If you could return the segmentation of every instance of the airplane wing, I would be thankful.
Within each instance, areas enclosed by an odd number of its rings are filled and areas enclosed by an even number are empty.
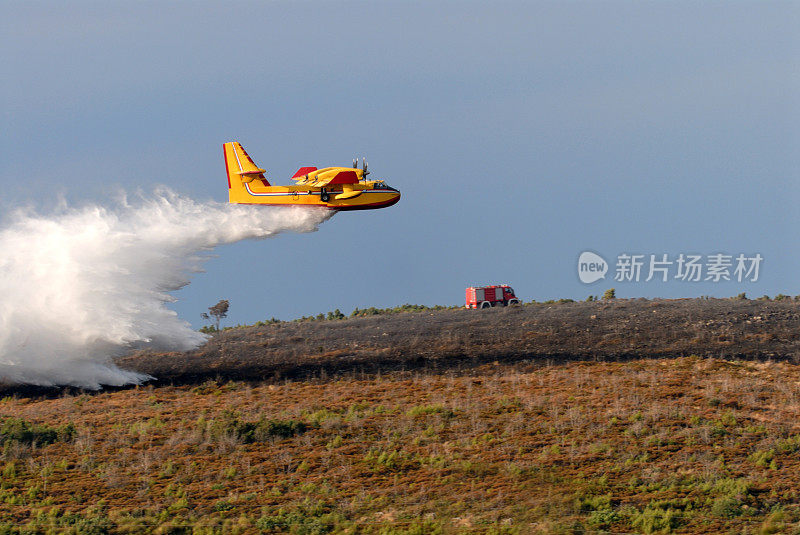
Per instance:
[[[329,170],[324,170],[314,173],[309,173],[307,177],[303,177],[296,182],[297,185],[315,187],[326,187],[331,185],[344,184],[356,184],[360,181],[356,170],[352,169],[333,168]]]

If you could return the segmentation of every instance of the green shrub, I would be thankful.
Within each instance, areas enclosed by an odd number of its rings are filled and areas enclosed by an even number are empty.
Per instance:
[[[328,312],[327,315],[327,319],[330,320],[338,320],[345,319],[346,317],[338,308],[334,310],[336,311]]]
[[[116,524],[101,511],[90,508],[86,513],[66,513],[59,516],[58,512],[51,511],[48,515],[41,515],[28,525],[27,529],[21,531],[23,533],[68,533],[94,535],[102,535],[115,532]],[[20,531],[14,530],[13,533],[19,533]]]
[[[415,417],[435,414],[439,414],[446,418],[451,418],[456,415],[453,411],[445,407],[441,404],[434,404],[430,405],[421,405],[413,407],[406,412],[409,417]]]
[[[758,466],[765,468],[773,466],[775,462],[774,459],[775,453],[774,449],[763,451],[757,451],[751,454],[748,459]]]
[[[368,316],[390,314],[406,312],[410,312],[430,310],[442,310],[456,308],[460,307],[450,307],[439,305],[432,306],[411,304],[404,304],[390,308],[382,308],[370,307],[366,309],[355,308],[350,316],[353,317],[364,317]]]
[[[785,455],[792,454],[800,451],[800,435],[795,435],[785,439],[779,440],[775,445],[775,449],[777,453]]]
[[[226,500],[218,500],[214,505],[214,510],[217,511],[228,511],[234,508],[235,506],[228,501]]]
[[[45,424],[35,424],[20,418],[11,417],[4,419],[0,425],[0,441],[3,445],[14,441],[27,444],[33,444],[44,445],[53,443],[57,441],[61,441],[65,442],[73,439],[77,432],[73,424],[70,423],[60,427],[52,427]]]
[[[295,510],[278,509],[274,514],[265,514],[256,521],[256,527],[263,532],[270,533],[291,533],[307,535],[319,535],[331,532],[338,526],[344,523],[346,519],[341,515],[331,511],[331,507],[322,501],[314,502],[307,500]]]
[[[599,528],[607,528],[621,519],[617,512],[611,509],[602,509],[598,510],[592,511],[587,521],[589,525]]]
[[[633,526],[640,529],[642,533],[648,534],[657,533],[669,533],[680,525],[681,517],[680,512],[676,511],[671,508],[664,509],[657,505],[649,504],[644,510],[635,512],[632,517],[631,522]]]
[[[255,324],[256,327],[262,327],[267,325],[278,324],[283,323],[283,321],[275,318],[276,317],[271,317],[270,319],[262,321],[257,321]]]
[[[241,422],[238,414],[232,411],[225,411],[219,419],[213,421],[209,427],[209,434],[211,438],[217,440],[226,436],[232,436],[244,443],[262,442],[274,438],[288,438],[306,431],[308,427],[304,422],[293,420],[282,420],[262,418],[253,422]]]
[[[443,524],[434,520],[424,519],[416,519],[405,525],[391,525],[383,528],[379,531],[380,535],[441,535],[445,533]],[[503,535],[518,532],[507,526],[491,526],[484,532],[490,535]]]
[[[364,461],[374,470],[378,472],[404,471],[420,467],[420,459],[416,458],[409,454],[399,450],[394,449],[390,451],[372,448],[367,453],[364,457]]]
[[[85,535],[102,535],[112,533],[116,525],[111,520],[104,516],[97,517],[88,517],[77,522],[75,526],[76,532]]]
[[[603,300],[611,300],[616,298],[615,292],[615,288],[609,288],[609,289],[605,291],[602,297]]]
[[[611,509],[611,494],[604,494],[604,495],[577,497],[575,501],[575,506],[578,512],[588,512],[602,510]]]
[[[288,438],[295,435],[303,433],[307,430],[307,425],[302,422],[294,420],[259,420],[253,429],[253,436],[255,440],[263,440],[269,437],[273,437]]]
[[[596,528],[606,528],[620,519],[619,513],[613,510],[612,503],[611,494],[603,494],[601,495],[577,496],[574,503],[575,509],[580,513],[590,513],[587,523]]]
[[[749,498],[752,488],[751,483],[743,478],[726,478],[718,480],[714,483],[713,490],[720,495],[712,502],[711,511],[713,515],[724,518],[734,518],[740,516],[744,513],[744,506]],[[771,454],[767,456],[771,459]]]
[[[742,515],[743,511],[741,500],[735,496],[721,496],[715,499],[712,504],[711,511],[713,515],[724,518],[734,518]]]

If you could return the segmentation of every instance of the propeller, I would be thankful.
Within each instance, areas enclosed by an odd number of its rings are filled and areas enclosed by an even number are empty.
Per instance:
[[[362,180],[366,180],[367,175],[371,173],[368,170],[368,164],[365,158],[354,158],[352,167],[357,170],[359,166],[359,161],[361,161],[362,167]]]

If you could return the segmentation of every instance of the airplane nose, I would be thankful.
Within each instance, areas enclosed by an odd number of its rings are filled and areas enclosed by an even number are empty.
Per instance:
[[[382,206],[382,207],[386,207],[391,206],[397,203],[400,199],[401,195],[399,191],[393,188],[389,188],[387,189],[391,190],[392,195]]]

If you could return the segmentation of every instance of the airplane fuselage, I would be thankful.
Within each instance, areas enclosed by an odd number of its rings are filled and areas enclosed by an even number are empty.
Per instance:
[[[261,180],[255,180],[244,184],[244,188],[238,190],[230,189],[229,202],[243,204],[288,205],[298,205],[321,206],[336,210],[352,210],[381,208],[391,206],[399,201],[400,193],[395,189],[375,181],[366,181],[353,186],[361,186],[360,193],[357,197],[345,199],[335,199],[336,196],[344,193],[343,185],[334,185],[324,188],[314,188],[307,186],[264,186]],[[322,200],[327,197],[327,201]]]

